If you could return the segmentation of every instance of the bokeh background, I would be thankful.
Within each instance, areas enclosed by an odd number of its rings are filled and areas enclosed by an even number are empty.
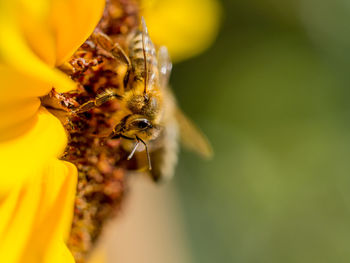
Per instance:
[[[215,153],[214,159],[207,163],[191,153],[183,151],[174,181],[182,210],[193,263],[259,263],[266,262],[273,263],[350,262],[350,130],[349,120],[350,56],[350,2],[346,0],[283,0],[258,0],[244,1],[222,0],[223,8],[222,26],[216,41],[208,51],[197,57],[176,65],[172,77],[172,84],[182,109],[198,124],[211,140]]]

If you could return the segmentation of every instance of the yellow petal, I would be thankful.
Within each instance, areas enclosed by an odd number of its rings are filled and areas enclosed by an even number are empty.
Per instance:
[[[151,0],[143,0],[143,12],[149,31],[151,37],[154,42],[159,45],[167,45],[171,56],[174,61],[182,60],[198,54],[208,47],[214,40],[218,32],[221,11],[221,7],[218,1],[214,0]]]
[[[49,65],[59,65],[71,56],[89,36],[92,32],[101,18],[106,0],[36,0],[33,4],[33,0],[21,0],[21,9],[16,11],[21,22],[21,26],[29,44],[36,54]]]
[[[1,198],[0,209],[0,253],[2,256],[2,262],[12,263],[13,262],[34,263],[39,262],[48,263],[69,262],[73,263],[74,261],[64,243],[68,234],[73,210],[72,210],[75,193],[76,179],[76,168],[71,164],[51,158],[41,169],[41,176],[36,176],[31,178],[25,183],[13,188],[11,192]]]
[[[25,35],[21,30],[17,17],[16,8],[18,8],[18,0],[12,1],[0,1],[0,64],[4,67],[8,67],[18,73],[19,77],[22,75],[36,79],[46,84],[39,86],[42,88],[32,90],[32,96],[39,96],[48,92],[54,86],[63,91],[67,91],[75,88],[74,83],[60,71],[52,68],[39,58],[31,49],[26,40]],[[17,90],[9,90],[6,85],[2,81],[1,89],[5,91],[5,93],[21,92]],[[31,89],[33,87],[26,87],[26,84],[23,88]],[[3,72],[0,76],[1,79],[4,75]]]
[[[57,46],[56,57],[57,57],[56,64],[59,65],[72,55],[78,48],[89,36],[93,31],[102,16],[105,0],[54,0],[52,8],[52,19],[56,32],[56,42]]]
[[[32,96],[40,96],[48,92],[53,86],[60,92],[65,92],[75,88],[75,84],[64,74],[58,70],[51,67],[62,62],[66,59],[83,43],[92,32],[101,17],[104,5],[104,0],[38,0],[34,1],[30,0],[18,0],[6,1],[2,0],[0,3],[0,64],[4,65],[11,68],[20,75],[28,76],[37,79],[46,84],[32,90],[31,87],[26,89],[32,91]],[[21,92],[7,89],[5,85],[1,86],[9,92]],[[0,73],[0,79],[4,74]]]
[[[37,56],[49,66],[54,66],[56,59],[56,53],[55,34],[53,26],[49,23],[50,15],[50,11],[51,1],[43,0],[30,1],[28,0],[15,0],[14,3],[18,2],[17,6],[17,10],[14,11],[14,15],[20,29],[26,40],[28,45]]]
[[[0,142],[0,158],[1,162],[0,185],[0,195],[5,192],[9,191],[13,186],[23,184],[28,178],[40,176],[44,165],[52,158],[61,156],[65,147],[67,141],[67,137],[64,129],[60,121],[43,108],[41,108],[37,116],[32,119],[29,128],[25,133],[10,140],[5,140]]]
[[[104,0],[50,0],[21,0],[5,1],[1,0],[0,5],[0,78],[2,85],[0,85],[0,127],[0,140],[7,138],[8,134],[17,135],[27,127],[28,122],[33,118],[38,108],[38,97],[47,94],[53,86],[60,92],[66,92],[77,87],[65,74],[53,68],[56,62],[68,57],[82,44],[93,30],[101,15],[104,4]]]
[[[67,143],[67,137],[64,129],[60,122],[43,108],[40,108],[40,101],[38,97],[45,95],[54,87],[62,93],[75,88],[75,83],[54,66],[70,56],[86,39],[91,32],[101,16],[104,0],[0,0],[0,95],[0,172],[0,248],[1,262],[34,262],[54,263],[75,261],[65,244],[71,225],[76,182],[76,168],[71,164],[56,159],[61,156]]]

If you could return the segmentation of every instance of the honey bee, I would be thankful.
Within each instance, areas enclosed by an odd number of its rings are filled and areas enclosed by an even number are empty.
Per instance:
[[[122,107],[113,116],[117,124],[107,138],[113,139],[121,138],[124,149],[131,151],[127,159],[130,160],[138,152],[146,152],[148,168],[152,177],[155,181],[172,176],[177,161],[179,134],[188,147],[205,157],[211,157],[212,151],[207,139],[199,130],[182,112],[177,106],[176,101],[169,87],[169,79],[172,67],[171,61],[166,47],[162,46],[157,50],[150,38],[145,21],[142,17],[141,22],[141,29],[131,33],[126,42],[126,51],[117,43],[113,42],[109,37],[101,32],[95,32],[92,36],[98,46],[110,54],[123,65],[124,71],[120,80],[120,89],[107,89],[93,100],[86,102],[74,110],[73,114],[79,114],[113,99],[118,99]]]

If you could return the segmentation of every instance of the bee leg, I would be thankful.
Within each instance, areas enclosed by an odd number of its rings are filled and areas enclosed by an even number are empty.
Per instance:
[[[110,38],[110,37],[103,33],[99,31],[95,31],[91,36],[92,39],[96,41],[96,42],[100,47],[108,52],[115,58],[119,61],[126,65],[127,65],[129,69],[131,67],[131,63],[129,58],[126,54],[124,50],[122,48],[117,42],[113,42]]]
[[[113,99],[117,98],[121,98],[122,97],[114,92],[115,91],[109,90],[107,89],[96,97],[95,99],[88,101],[81,105],[76,109],[72,111],[73,114],[77,114],[85,112],[95,107],[98,107],[107,102]]]
[[[95,107],[95,100],[91,100],[81,105],[77,108],[71,111],[71,114],[79,114],[87,111]]]
[[[125,76],[118,81],[120,81],[119,85],[121,88],[121,93],[123,94],[126,87],[129,81],[129,77],[131,69],[131,63],[129,58],[124,51],[121,46],[117,43],[115,43],[111,51],[110,51],[113,56],[114,57],[124,65],[124,67],[117,67],[117,71],[121,76]],[[126,70],[125,68],[126,65]]]
[[[120,63],[126,66],[126,72],[124,72],[124,78],[120,81],[122,85],[119,85],[124,89],[125,89],[126,86],[129,80],[129,75],[131,68],[131,63],[129,58],[125,52],[122,48],[118,43],[112,41],[109,36],[99,31],[95,31],[91,36],[91,37],[100,47],[108,52]],[[122,94],[124,91],[124,90],[123,91],[122,89]]]
[[[147,144],[140,138],[136,136],[136,138],[139,142],[143,143],[144,147],[145,146],[147,157],[148,162],[148,166],[149,170],[152,170],[152,168],[150,156]]]

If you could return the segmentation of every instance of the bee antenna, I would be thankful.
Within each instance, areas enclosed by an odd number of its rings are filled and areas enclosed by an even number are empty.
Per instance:
[[[151,162],[150,158],[150,154],[149,153],[147,144],[140,138],[136,136],[136,139],[140,142],[144,144],[146,151],[148,163],[149,170],[152,170]]]
[[[145,47],[145,33],[146,35],[148,31],[146,25],[145,21],[143,17],[141,17],[142,29],[142,46],[144,61],[144,69],[145,73],[144,82],[144,94],[146,94],[147,90],[148,72],[147,63],[147,59]]]

